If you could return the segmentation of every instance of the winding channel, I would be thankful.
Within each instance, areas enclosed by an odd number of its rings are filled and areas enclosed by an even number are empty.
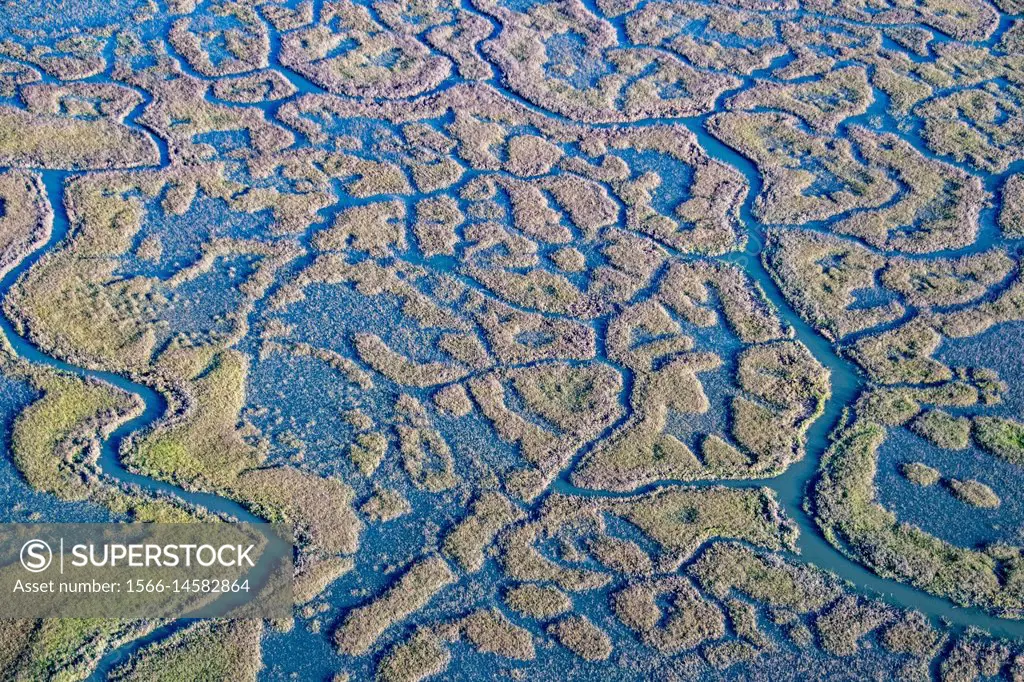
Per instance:
[[[964,608],[894,580],[882,578],[841,553],[824,539],[804,505],[807,490],[815,478],[821,457],[829,444],[829,436],[862,387],[863,379],[853,364],[838,355],[831,344],[793,311],[760,261],[765,234],[752,212],[753,202],[763,189],[760,175],[750,161],[714,138],[704,128],[708,115],[689,119],[658,121],[684,125],[694,134],[703,150],[712,158],[744,174],[749,186],[740,211],[740,221],[747,231],[748,241],[745,251],[722,258],[740,266],[759,284],[783,320],[830,374],[831,394],[822,414],[807,431],[805,456],[776,478],[758,481],[714,482],[718,485],[745,486],[766,486],[775,491],[779,501],[799,529],[798,547],[799,559],[830,571],[851,584],[855,591],[877,597],[896,606],[918,610],[936,622],[943,621],[958,630],[974,625],[998,636],[1024,641],[1024,622],[999,618],[977,608]],[[111,384],[138,397],[145,407],[142,413],[122,424],[102,441],[98,464],[104,474],[120,484],[135,487],[154,495],[173,495],[191,504],[244,521],[257,523],[264,522],[239,503],[219,495],[186,490],[172,484],[129,471],[122,465],[118,453],[124,439],[155,424],[167,411],[167,401],[152,388],[113,373],[80,367],[51,357],[18,333],[5,315],[0,315],[0,329],[18,356],[23,360]],[[53,213],[53,227],[45,244],[22,258],[0,281],[0,301],[17,280],[46,253],[58,247],[71,230],[63,199],[64,183],[73,173],[58,171],[42,171],[43,182]],[[92,675],[94,680],[127,654],[174,631],[179,625],[171,623],[107,654]],[[495,81],[490,84],[511,99],[548,115],[561,118],[520,98]],[[302,81],[297,96],[318,89]]]
[[[739,219],[748,237],[744,251],[716,258],[735,264],[760,286],[782,320],[793,329],[794,335],[830,373],[830,396],[822,413],[807,431],[804,456],[776,478],[753,480],[685,481],[665,481],[646,486],[642,491],[670,485],[742,487],[767,487],[775,491],[778,501],[799,530],[796,559],[834,573],[860,594],[879,598],[894,606],[918,610],[932,621],[959,632],[969,627],[981,628],[998,637],[1024,641],[1024,621],[996,617],[981,609],[961,606],[898,581],[880,576],[846,556],[822,536],[816,523],[804,507],[809,488],[815,481],[820,460],[830,444],[830,436],[842,417],[844,408],[853,404],[865,382],[858,369],[849,361],[838,355],[832,344],[793,310],[760,260],[766,237],[763,224],[753,215],[753,206],[763,187],[762,177],[752,162],[711,135],[704,125],[717,111],[703,115],[689,118],[654,118],[628,124],[596,124],[596,127],[682,125],[695,136],[700,147],[711,158],[741,173],[748,183],[747,192],[741,205]],[[552,112],[514,93],[497,78],[487,83],[503,95],[529,109],[568,124],[579,124],[556,112]],[[888,101],[875,91],[873,104],[864,114],[850,118],[842,125],[861,124],[875,116],[888,117],[884,113]],[[601,496],[602,492],[574,487],[563,476],[553,484],[561,492],[586,496]],[[982,230],[974,248],[992,246],[991,212],[982,218]],[[985,180],[989,192],[993,189],[991,180]],[[935,158],[934,154],[922,152],[927,158]]]
[[[64,372],[108,383],[140,398],[144,406],[142,413],[123,423],[102,440],[98,464],[102,474],[127,487],[138,489],[157,497],[174,496],[188,503],[243,522],[265,524],[265,520],[255,515],[239,503],[216,494],[185,490],[181,487],[127,470],[118,455],[122,442],[132,434],[150,427],[167,413],[167,401],[155,390],[114,373],[83,368],[52,357],[17,332],[5,314],[0,314],[0,330],[18,356],[29,363],[48,366]],[[0,304],[17,280],[45,254],[58,246],[70,233],[70,223],[63,200],[64,183],[73,173],[61,171],[42,171],[43,184],[53,215],[51,232],[45,244],[28,254],[0,279]],[[195,619],[180,618],[158,626],[148,633],[111,650],[101,657],[88,680],[103,680],[111,670],[141,648],[166,637],[188,625]],[[255,574],[258,580],[266,562],[259,561]],[[273,542],[275,537],[271,533],[268,537]]]
[[[730,258],[744,269],[762,288],[784,322],[792,327],[796,337],[830,373],[831,394],[821,415],[807,431],[804,458],[790,465],[784,474],[763,482],[777,493],[779,501],[800,530],[797,543],[800,559],[832,572],[850,583],[860,592],[875,595],[896,606],[917,609],[934,620],[945,620],[959,630],[971,626],[982,628],[996,636],[1024,640],[1024,622],[996,617],[980,609],[960,607],[943,598],[932,595],[897,581],[881,577],[847,557],[824,539],[817,526],[804,507],[807,490],[813,484],[821,457],[830,444],[829,436],[841,419],[845,407],[852,404],[862,387],[863,379],[854,365],[837,354],[831,343],[794,312],[763,265],[760,257],[765,235],[752,212],[754,200],[761,192],[762,180],[753,163],[717,140],[706,131],[702,118],[684,121],[709,156],[741,172],[749,184],[748,192],[741,207],[740,220],[748,229],[748,242],[744,253]]]
[[[0,329],[18,356],[31,363],[44,365],[69,373],[105,382],[140,398],[144,405],[144,412],[122,424],[102,441],[98,463],[103,473],[122,484],[139,488],[154,495],[174,495],[191,504],[247,522],[260,523],[265,522],[237,502],[215,494],[189,491],[171,484],[129,471],[123,465],[118,454],[122,442],[131,434],[151,426],[167,412],[167,401],[155,390],[114,373],[83,368],[51,357],[18,333],[6,315],[0,315]],[[42,176],[47,198],[53,213],[53,223],[50,236],[44,245],[26,256],[0,280],[0,302],[4,298],[14,283],[47,252],[55,248],[69,233],[70,225],[63,199],[64,183],[73,173],[58,171],[42,171]]]

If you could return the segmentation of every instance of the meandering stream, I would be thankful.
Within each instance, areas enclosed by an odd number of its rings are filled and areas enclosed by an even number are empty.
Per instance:
[[[125,438],[154,424],[164,415],[167,409],[167,402],[158,392],[144,385],[113,373],[76,366],[50,356],[17,332],[6,316],[0,316],[0,328],[17,355],[30,363],[46,365],[65,372],[106,382],[140,398],[144,405],[144,412],[122,424],[102,441],[98,463],[103,473],[123,484],[136,486],[147,492],[158,495],[175,495],[189,503],[245,521],[258,523],[263,521],[238,503],[227,498],[214,494],[186,490],[172,484],[129,471],[123,465],[118,454],[121,444]],[[48,199],[53,211],[53,228],[45,245],[25,257],[0,280],[0,301],[6,295],[12,285],[47,252],[57,247],[68,234],[70,229],[67,213],[62,199],[64,182],[72,174],[58,171],[43,171],[42,176]]]
[[[726,482],[722,485],[769,486],[800,530],[798,544],[800,559],[832,572],[851,583],[858,592],[879,596],[893,605],[920,610],[935,621],[944,620],[956,627],[978,626],[998,636],[1024,640],[1024,622],[998,618],[978,609],[957,607],[950,602],[892,580],[881,578],[836,550],[824,538],[803,506],[808,486],[813,482],[831,433],[842,416],[843,409],[854,401],[864,382],[854,365],[837,354],[832,344],[800,318],[789,305],[760,261],[765,232],[752,213],[753,202],[761,190],[761,178],[752,163],[711,136],[705,128],[706,116],[689,119],[663,121],[687,126],[710,156],[741,172],[750,184],[739,216],[749,235],[745,251],[724,258],[742,267],[762,288],[786,324],[792,327],[796,336],[830,373],[832,392],[823,412],[808,431],[805,456],[776,478],[760,481]],[[124,439],[152,426],[167,415],[167,401],[152,388],[112,373],[75,366],[47,354],[17,332],[7,317],[0,316],[0,328],[17,354],[26,361],[106,382],[138,397],[144,405],[143,413],[125,422],[103,440],[98,463],[104,475],[122,484],[136,486],[153,495],[174,495],[189,503],[248,522],[262,521],[240,504],[220,495],[186,490],[181,487],[127,470],[117,454]],[[13,284],[47,252],[57,248],[71,231],[63,200],[63,185],[71,173],[45,170],[42,177],[54,215],[52,231],[45,245],[28,255],[0,280],[0,300]],[[180,626],[174,623],[105,656],[93,675],[101,676],[128,653]],[[303,79],[293,81],[302,93],[320,91]],[[495,84],[511,98],[533,109],[539,109]],[[559,479],[564,492],[584,492],[565,489],[566,481]]]

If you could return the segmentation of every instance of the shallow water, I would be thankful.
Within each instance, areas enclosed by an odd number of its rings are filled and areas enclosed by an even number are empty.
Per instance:
[[[1024,640],[1024,623],[994,617],[976,609],[960,608],[902,584],[876,576],[825,541],[804,505],[830,434],[865,383],[855,366],[792,310],[760,261],[765,229],[753,216],[754,199],[761,193],[762,179],[752,163],[707,133],[705,117],[642,120],[637,126],[671,123],[688,127],[709,156],[741,172],[750,186],[738,215],[747,237],[746,250],[722,258],[742,267],[764,292],[795,335],[829,371],[832,396],[808,433],[804,458],[773,480],[724,483],[736,487],[770,486],[799,530],[799,558],[836,573],[860,593],[879,596],[897,606],[919,609],[935,622],[948,621],[958,629],[975,625],[1000,636]],[[972,546],[990,540],[1020,541],[1019,525],[1024,518],[1014,469],[975,450],[955,454],[924,446],[917,437],[902,433],[888,440],[880,454],[879,499],[900,517],[957,544]],[[350,388],[339,388],[322,361],[274,356],[255,362],[249,377],[247,417],[275,442],[270,463],[302,460],[323,475],[347,475],[352,466],[339,454],[354,433],[335,417],[341,409],[363,409],[382,422],[390,408],[387,390],[361,394]],[[257,355],[256,333],[270,318],[296,325],[300,338],[350,356],[353,350],[345,339],[353,329],[379,332],[394,349],[424,362],[444,358],[434,347],[438,335],[395,323],[402,317],[393,301],[358,296],[347,287],[307,288],[305,300],[277,314],[253,314],[254,329],[239,345],[251,358]],[[75,367],[52,358],[21,337],[4,318],[0,326],[19,355],[29,361],[105,381],[142,398],[146,411],[120,427],[104,442],[99,463],[109,477],[156,494],[169,494],[245,521],[255,517],[240,505],[219,496],[193,492],[125,470],[117,454],[124,439],[150,427],[166,415],[164,398],[142,383],[108,373]],[[334,585],[328,601],[341,610],[382,589],[392,578],[378,569],[397,556],[414,554],[428,524],[447,528],[462,515],[464,501],[411,497],[412,513],[389,525],[367,528],[357,570]],[[143,274],[164,278],[199,256],[195,246],[212,236],[265,238],[270,216],[239,216],[222,209],[217,200],[199,199],[184,219],[194,232],[176,235],[174,221],[147,220],[140,237],[161,234],[165,251],[156,263],[125,258],[121,274]],[[220,318],[238,303],[235,286],[246,275],[225,274],[226,262],[197,280],[166,319],[170,332],[227,333]],[[290,633],[272,633],[266,641],[267,680],[293,673],[307,680],[327,676],[337,668],[326,638],[298,627]],[[967,366],[980,357],[1011,384],[1010,399],[995,411],[1019,415],[1020,367],[1005,334],[1019,335],[1020,328],[1006,325],[971,340],[946,342],[936,356],[955,366]],[[897,473],[899,462],[923,459],[949,477],[976,478],[991,485],[1005,502],[998,511],[967,510],[940,485],[924,491],[913,486]],[[515,461],[515,451],[488,434],[488,424],[474,414],[471,421],[446,418],[431,413],[445,437],[455,444],[460,476],[474,475],[465,463],[470,452],[503,473]],[[671,415],[668,431],[695,437],[697,432],[721,432],[726,426],[726,405],[731,392],[731,368],[703,376],[713,409],[702,417]],[[889,101],[876,90],[870,110],[841,124],[840,135],[851,125],[864,125],[881,132],[898,132],[928,158],[939,158],[921,142],[919,121],[907,128],[885,111]],[[51,240],[0,281],[1,295],[46,251],[57,248],[70,229],[60,196],[66,173],[43,173],[56,218]],[[682,198],[674,184],[685,187],[690,177],[673,171],[666,159],[636,155],[628,159],[634,171],[653,170],[675,181],[662,183],[652,205],[664,215]],[[572,42],[547,47],[565,53],[576,73],[566,81],[577,86],[593,86],[604,73],[605,65],[574,54],[580,47]],[[992,206],[982,211],[979,239],[961,254],[979,252],[1001,243]],[[480,663],[461,645],[454,647],[451,680],[498,672],[495,668],[469,670]],[[245,149],[253,143],[246,133],[202,136],[223,157]],[[384,140],[378,124],[352,119],[337,122],[333,129],[367,140]],[[280,38],[271,32],[272,64],[303,94],[324,92],[308,80],[276,64]],[[607,596],[601,593],[586,601],[586,612],[612,632],[622,628],[607,612]],[[717,327],[701,341],[720,351],[728,366],[734,362],[734,349]],[[558,120],[569,120],[528,102],[498,78],[489,82],[510,99]],[[95,676],[102,674],[154,635],[105,657]],[[543,652],[553,671],[574,663],[563,648]],[[879,288],[855,292],[859,306],[872,306],[887,300]],[[551,490],[597,497],[605,493],[577,489],[568,482],[569,467]],[[737,42],[697,23],[687,27],[689,32],[730,45]],[[839,189],[839,180],[825,172],[811,191],[824,194]],[[48,515],[93,514],[94,509],[47,504]],[[437,257],[416,263],[447,274],[454,270],[453,263]],[[10,486],[10,495],[35,508],[42,498]],[[499,251],[479,254],[481,266],[506,255]],[[993,191],[1006,174],[985,176],[985,186]],[[106,19],[105,8],[88,6],[88,18]],[[20,405],[22,388],[1,389]],[[242,163],[233,165],[234,178],[247,177]],[[593,249],[584,255],[591,266],[601,260]],[[362,661],[356,676],[370,675],[369,662]],[[946,515],[955,515],[960,525],[945,524]],[[611,21],[620,36],[624,31],[623,21]],[[270,113],[279,105],[263,104],[256,107]],[[336,211],[356,203],[343,201],[329,210]],[[214,289],[219,296],[202,296],[203,289]],[[309,654],[298,659],[292,655],[297,648]],[[295,433],[304,446],[289,445]],[[530,2],[517,2],[513,8],[522,11]],[[166,143],[161,143],[162,157],[169,158]],[[583,288],[583,275],[570,278]],[[0,470],[0,482],[14,473]]]
[[[0,316],[0,328],[19,357],[29,362],[46,365],[62,371],[106,382],[141,398],[145,406],[143,413],[127,421],[115,430],[103,441],[98,462],[104,473],[122,483],[136,486],[150,493],[175,495],[190,503],[249,522],[260,522],[257,518],[239,504],[218,495],[184,490],[174,485],[128,471],[122,464],[118,454],[122,441],[129,436],[150,426],[163,416],[167,408],[166,402],[160,394],[145,385],[113,373],[79,367],[54,358],[46,354],[17,332],[6,316]],[[67,173],[51,171],[42,173],[50,203],[54,210],[53,230],[46,245],[23,260],[0,280],[0,294],[4,294],[45,252],[54,248],[67,236],[69,229],[68,217],[62,201],[63,187]]]

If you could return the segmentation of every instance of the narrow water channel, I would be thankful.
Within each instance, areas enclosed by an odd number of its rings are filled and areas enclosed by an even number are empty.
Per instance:
[[[263,521],[236,502],[218,495],[186,490],[169,483],[131,472],[124,467],[118,454],[124,438],[154,424],[167,410],[166,400],[153,389],[113,373],[83,368],[49,356],[17,332],[5,315],[0,315],[0,329],[18,356],[31,363],[49,366],[65,372],[106,382],[138,397],[144,402],[144,411],[120,426],[102,442],[98,463],[104,474],[122,483],[137,486],[147,492],[157,495],[174,495],[192,504],[234,517],[241,521],[259,523]],[[55,248],[68,234],[70,229],[68,217],[63,201],[63,186],[70,173],[45,170],[42,174],[46,193],[54,215],[52,232],[45,245],[27,256],[0,280],[0,302],[4,298],[12,285],[47,252]]]
[[[806,434],[807,443],[803,459],[791,465],[785,473],[763,483],[776,492],[779,500],[799,528],[798,546],[801,558],[848,581],[860,592],[875,595],[894,605],[919,610],[934,621],[945,620],[958,629],[972,626],[984,629],[997,636],[1024,640],[1024,622],[996,617],[980,609],[959,607],[946,599],[934,596],[900,582],[880,577],[860,564],[849,559],[824,539],[817,525],[803,507],[808,488],[814,481],[822,455],[830,444],[829,436],[841,418],[844,407],[853,403],[863,385],[863,378],[853,364],[837,354],[831,343],[794,312],[764,267],[760,255],[765,239],[763,228],[752,212],[754,200],[761,192],[762,180],[754,164],[710,135],[703,125],[707,117],[682,121],[696,136],[701,146],[711,157],[740,171],[749,183],[748,193],[741,207],[740,218],[748,233],[748,242],[744,254],[728,258],[740,265],[762,288],[784,322],[794,329],[795,335],[830,373],[831,395],[823,412]]]
[[[1024,640],[1024,622],[997,618],[978,609],[962,608],[898,582],[881,578],[839,552],[824,539],[803,507],[807,489],[814,480],[822,454],[829,445],[828,437],[840,418],[844,407],[852,403],[862,386],[862,377],[851,363],[839,356],[830,343],[792,311],[759,259],[764,241],[763,227],[752,215],[753,200],[761,192],[761,179],[752,163],[711,136],[703,126],[707,117],[671,121],[685,126],[697,136],[700,145],[711,157],[741,171],[750,185],[739,217],[749,233],[746,251],[725,258],[741,266],[762,288],[783,319],[823,366],[830,371],[832,394],[823,413],[808,431],[805,457],[780,476],[765,481],[747,482],[743,485],[765,485],[773,489],[800,532],[798,543],[800,558],[848,580],[858,592],[877,596],[897,606],[916,609],[936,621],[945,620],[957,628],[976,626],[1002,637]],[[238,503],[218,495],[185,490],[172,484],[128,471],[121,463],[118,453],[123,439],[156,423],[167,411],[167,403],[154,389],[116,374],[79,367],[49,356],[16,332],[9,320],[0,315],[0,328],[17,354],[24,360],[109,383],[141,398],[145,407],[143,413],[121,425],[103,441],[99,463],[103,473],[122,483],[136,486],[152,494],[170,494],[196,505],[249,522],[261,520]],[[52,233],[44,246],[27,256],[0,280],[0,299],[31,266],[68,236],[70,226],[62,198],[64,184],[71,173],[47,171],[42,175],[54,216]],[[176,629],[173,624],[105,657],[93,676],[101,674],[131,651]]]

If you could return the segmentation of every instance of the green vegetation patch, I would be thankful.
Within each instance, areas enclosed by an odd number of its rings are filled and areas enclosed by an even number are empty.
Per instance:
[[[941,478],[941,474],[938,470],[919,462],[913,462],[909,463],[904,463],[901,467],[901,472],[905,478],[916,485],[927,487],[936,484]]]
[[[1024,466],[1024,423],[1008,418],[979,416],[974,419],[973,426],[973,436],[980,446],[989,452],[1019,466]]]
[[[261,643],[263,624],[257,620],[233,620],[229,621],[203,621],[144,649],[112,672],[110,679],[127,682],[180,682],[184,680],[230,680],[240,682],[255,681],[262,666]]]

